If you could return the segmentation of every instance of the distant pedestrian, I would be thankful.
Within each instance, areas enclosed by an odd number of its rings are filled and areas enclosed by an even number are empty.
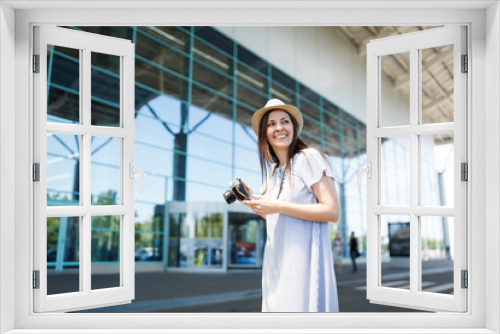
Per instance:
[[[298,136],[303,126],[303,118],[301,112],[295,107],[273,98],[262,108],[256,111],[251,120],[252,126],[258,138],[258,146],[263,178],[262,195],[254,195],[249,188],[250,199],[241,202],[266,219],[267,235],[262,274],[262,312],[338,312],[338,293],[332,259],[331,239],[329,233],[329,222],[337,222],[339,215],[338,199],[334,184],[332,167],[324,154],[306,145]]]
[[[357,272],[356,258],[359,256],[358,246],[357,239],[354,232],[351,232],[350,240],[349,244],[350,248],[350,255],[352,263],[352,271],[350,272]]]
[[[337,233],[337,235],[333,242],[333,246],[334,250],[333,252],[334,260],[334,265],[335,271],[337,274],[342,272],[342,264],[343,252],[344,242],[342,238],[340,237],[340,233]]]

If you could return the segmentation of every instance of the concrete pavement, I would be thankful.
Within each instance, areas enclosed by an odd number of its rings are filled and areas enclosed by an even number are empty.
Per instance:
[[[147,273],[136,274],[136,298],[133,303],[90,310],[81,312],[178,312],[261,312],[261,270],[231,270],[226,273],[191,273],[181,272]],[[340,308],[340,312],[417,312],[413,310],[373,304],[366,299],[366,264],[359,260],[357,273],[352,273],[350,264],[344,263],[342,272],[337,275],[337,282]],[[449,291],[452,272],[451,262],[442,261],[428,264],[424,270],[424,279],[426,288],[438,292]],[[387,263],[382,263],[383,285],[404,288],[409,288],[409,269],[393,268]],[[50,278],[58,280],[58,285],[62,290],[64,283],[65,275],[56,275]],[[100,279],[106,280],[105,274]]]

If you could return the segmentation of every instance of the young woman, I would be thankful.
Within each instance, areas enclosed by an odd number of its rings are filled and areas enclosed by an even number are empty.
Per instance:
[[[274,98],[252,116],[252,126],[258,137],[258,146],[263,178],[262,195],[255,195],[249,187],[252,199],[241,202],[267,220],[267,239],[264,256],[262,285],[263,291],[262,312],[338,312],[338,300],[335,275],[333,269],[328,222],[337,222],[339,215],[338,199],[333,180],[333,171],[326,157],[320,152],[307,146],[298,136],[303,126],[302,114],[296,107],[288,105]]]

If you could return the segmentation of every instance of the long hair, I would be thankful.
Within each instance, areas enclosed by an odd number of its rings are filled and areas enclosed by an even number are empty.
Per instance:
[[[267,134],[267,124],[270,113],[274,110],[270,110],[264,114],[260,122],[258,144],[259,157],[262,175],[262,182],[266,181],[266,186],[263,194],[265,194],[267,190],[267,168],[275,163],[279,164],[284,162],[280,162],[272,147],[268,141]],[[285,163],[285,172],[288,172],[289,183],[291,180],[291,166],[290,162],[293,156],[304,149],[308,148],[310,147],[300,139],[297,134],[298,124],[294,117],[287,112],[293,125],[293,134],[292,141],[289,147]],[[276,110],[281,110],[278,107]]]

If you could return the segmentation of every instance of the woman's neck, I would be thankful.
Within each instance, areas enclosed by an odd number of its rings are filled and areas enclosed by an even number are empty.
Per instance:
[[[275,151],[276,154],[278,159],[279,159],[279,168],[284,167],[286,165],[286,161],[288,152],[286,151]]]

